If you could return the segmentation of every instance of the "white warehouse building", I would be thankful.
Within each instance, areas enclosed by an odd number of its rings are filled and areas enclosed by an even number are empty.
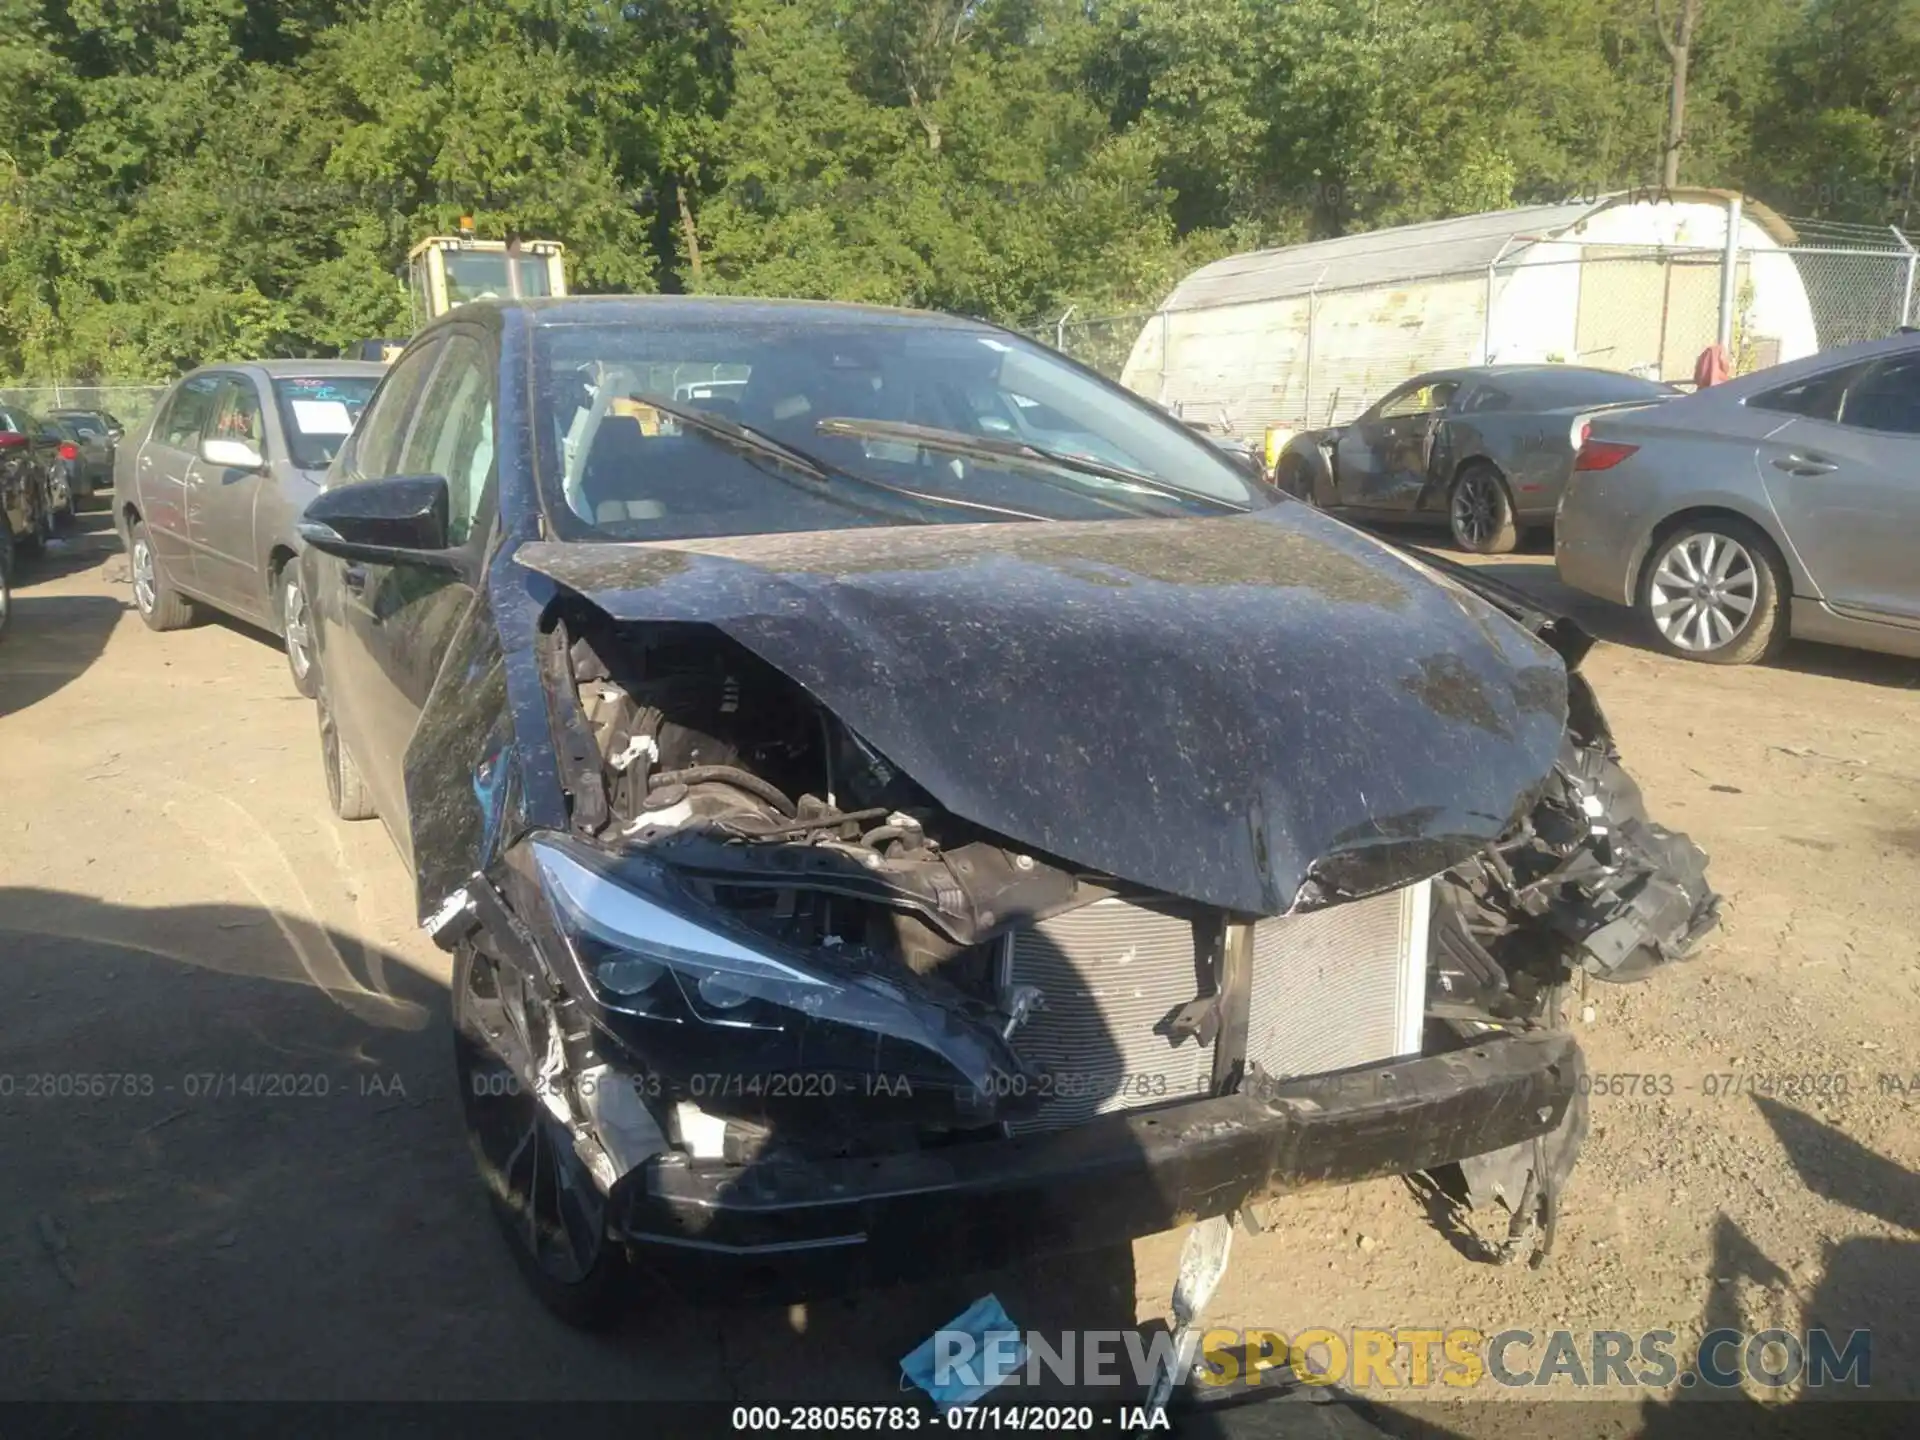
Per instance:
[[[1718,190],[1632,193],[1474,215],[1228,257],[1200,268],[1180,283],[1142,327],[1121,375],[1122,384],[1189,419],[1214,423],[1250,439],[1273,427],[1338,423],[1353,417],[1400,379],[1438,367],[1505,362],[1562,362],[1604,367],[1670,380],[1691,380],[1697,358],[1718,336],[1729,217],[1739,215],[1732,355],[1739,371],[1807,355],[1819,349],[1812,307],[1793,254],[1794,230],[1771,211]]]

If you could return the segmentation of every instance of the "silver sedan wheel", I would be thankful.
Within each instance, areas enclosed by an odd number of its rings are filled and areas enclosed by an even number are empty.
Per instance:
[[[152,613],[157,600],[154,557],[149,543],[143,536],[135,539],[132,549],[131,567],[134,595],[138,606],[142,613]]]
[[[296,681],[304,682],[311,669],[311,637],[308,607],[302,586],[296,576],[290,576],[283,580],[282,605],[285,645],[290,667]]]
[[[1732,644],[1746,631],[1757,605],[1759,580],[1755,559],[1743,545],[1725,535],[1702,531],[1688,536],[1662,554],[1652,578],[1649,597],[1651,615],[1661,634],[1678,649],[1696,652],[1718,651]]]

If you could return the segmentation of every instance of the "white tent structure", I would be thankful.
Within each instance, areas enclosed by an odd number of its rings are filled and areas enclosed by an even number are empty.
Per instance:
[[[1620,195],[1474,215],[1230,257],[1200,268],[1179,284],[1142,328],[1121,376],[1123,384],[1189,418],[1212,421],[1250,438],[1275,425],[1320,425],[1348,420],[1403,377],[1443,366],[1526,361],[1588,364],[1672,380],[1690,380],[1697,356],[1720,335],[1722,304],[1731,307],[1734,358],[1741,369],[1803,356],[1818,349],[1812,307],[1792,253],[1795,232],[1775,214],[1723,191],[1684,190]],[[1733,284],[1725,285],[1729,219],[1736,222]]]

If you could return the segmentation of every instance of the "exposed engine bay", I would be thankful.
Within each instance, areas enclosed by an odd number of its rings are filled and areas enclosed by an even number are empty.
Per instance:
[[[996,940],[1017,927],[1113,896],[1139,896],[1125,881],[1021,850],[945,811],[852,730],[744,648],[696,631],[635,634],[589,619],[567,646],[565,661],[606,798],[597,841],[624,850],[645,850],[696,878],[704,894],[756,928],[796,947],[830,947],[883,968],[896,967],[1000,1010],[1017,1028],[1025,1000],[996,991]],[[1637,787],[1621,768],[1591,693],[1575,675],[1579,701],[1560,757],[1531,815],[1508,837],[1436,879],[1431,1006],[1436,1017],[1545,1024],[1548,993],[1579,973],[1611,981],[1637,980],[1688,952],[1717,919],[1717,898],[1705,883],[1705,857],[1689,840],[1648,820]]]
[[[976,1001],[995,1005],[992,940],[1013,925],[1089,902],[1111,892],[1095,878],[1015,852],[946,813],[913,782],[791,682],[739,647],[707,636],[630,639],[604,629],[573,641],[568,661],[607,792],[607,820],[595,838],[620,849],[644,849],[698,880],[698,892],[779,941],[804,948],[829,948],[948,987]]]

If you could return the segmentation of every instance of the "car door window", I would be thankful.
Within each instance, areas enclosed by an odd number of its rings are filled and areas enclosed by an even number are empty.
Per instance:
[[[1833,422],[1838,416],[1841,404],[1851,385],[1865,374],[1868,367],[1864,362],[1809,376],[1750,397],[1746,402],[1748,407]]]
[[[436,474],[447,479],[450,497],[449,534],[455,545],[465,542],[493,463],[493,368],[486,347],[471,335],[455,334],[445,343],[441,362],[426,388],[419,417],[403,449],[398,474]]]
[[[1414,385],[1389,397],[1382,403],[1378,418],[1388,420],[1421,416],[1444,410],[1450,405],[1459,387],[1456,381],[1440,381]]]
[[[1433,408],[1430,399],[1433,387],[1427,384],[1419,384],[1395,393],[1382,402],[1376,418],[1383,420],[1391,420],[1425,413]]]
[[[160,442],[173,448],[188,451],[196,451],[201,433],[210,418],[214,403],[222,384],[220,376],[206,375],[190,378],[181,385],[155,429],[155,436]]]
[[[343,451],[338,471],[344,484],[360,479],[374,479],[405,473],[398,468],[401,447],[421,393],[441,349],[437,341],[410,350],[395,362],[374,395]]]
[[[1840,423],[1852,427],[1899,435],[1920,435],[1920,356],[1910,356],[1883,361],[1874,366],[1860,381],[1847,389],[1840,414]]]
[[[204,431],[204,438],[240,441],[249,445],[258,453],[264,455],[265,447],[262,413],[258,395],[252,382],[242,377],[227,377],[212,405],[211,418]]]
[[[1483,386],[1469,396],[1461,408],[1463,413],[1478,413],[1498,411],[1508,408],[1511,403],[1511,397],[1507,392],[1492,386]]]

